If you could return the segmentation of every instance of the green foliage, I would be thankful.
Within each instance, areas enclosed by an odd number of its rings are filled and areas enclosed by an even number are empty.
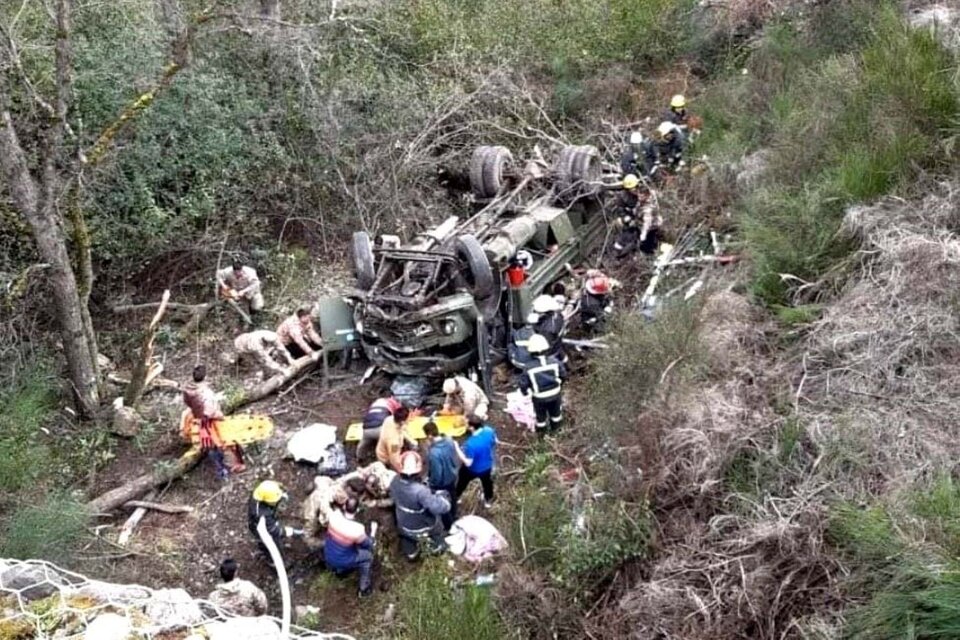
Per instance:
[[[780,321],[788,326],[797,326],[810,324],[818,318],[823,310],[823,306],[816,304],[809,304],[807,305],[788,306],[780,305],[774,305],[773,310]]]
[[[808,29],[801,33],[788,22],[769,27],[761,44],[747,62],[748,74],[733,76],[708,92],[702,103],[711,125],[697,146],[721,157],[761,145],[773,150],[765,186],[746,196],[741,219],[754,268],[753,292],[764,302],[783,305],[801,285],[820,282],[826,274],[839,275],[838,266],[855,246],[838,232],[846,206],[908,187],[917,167],[934,168],[948,160],[938,140],[952,130],[960,109],[953,71],[957,61],[926,31],[910,29],[897,6],[860,1],[847,3],[827,3],[815,11]]]
[[[960,554],[960,487],[949,473],[940,473],[926,486],[914,490],[909,497],[910,501],[909,507],[913,514],[923,520],[923,529],[929,541],[938,544],[949,556],[956,557]]]
[[[886,509],[880,506],[861,507],[851,503],[840,503],[831,508],[827,532],[829,541],[839,548],[847,555],[856,560],[879,568],[903,552],[904,548],[897,534],[897,530],[892,517]]]
[[[413,640],[435,640],[439,638],[461,638],[465,640],[498,640],[508,636],[493,605],[490,589],[469,584],[463,585],[456,584],[445,568],[444,560],[438,558],[426,561],[417,571],[413,572],[398,586],[397,595],[398,599],[397,612],[399,624],[396,637]]]
[[[591,400],[584,408],[582,419],[578,418],[579,430],[594,434],[601,440],[634,430],[637,418],[646,401],[656,391],[666,367],[671,367],[671,381],[696,372],[703,361],[699,329],[701,323],[700,307],[694,304],[678,304],[665,306],[654,323],[636,314],[621,314],[611,335],[616,336],[616,343],[611,349],[601,352],[591,363],[591,374],[585,378],[586,395]],[[630,393],[624,394],[623,380],[631,380]]]
[[[627,503],[611,497],[592,500],[578,513],[574,512],[574,517],[562,526],[559,532],[557,563],[554,571],[561,583],[574,590],[585,590],[591,582],[607,579],[626,562],[647,557],[652,539],[652,519],[646,503]]]
[[[24,559],[42,559],[60,563],[68,561],[85,533],[89,517],[84,505],[71,496],[64,494],[51,494],[38,503],[32,504],[22,504],[12,511],[5,520],[2,539],[0,537],[0,556]]]
[[[41,427],[56,406],[55,379],[43,363],[38,363],[36,367],[18,375],[14,386],[0,393],[0,491],[11,493],[30,486],[51,468],[51,453],[42,438]]]

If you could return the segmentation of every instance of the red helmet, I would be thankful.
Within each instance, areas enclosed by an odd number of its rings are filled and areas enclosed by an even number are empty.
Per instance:
[[[597,274],[588,278],[585,283],[585,288],[587,292],[593,295],[603,295],[609,293],[610,289],[610,282],[608,277],[602,274]]]

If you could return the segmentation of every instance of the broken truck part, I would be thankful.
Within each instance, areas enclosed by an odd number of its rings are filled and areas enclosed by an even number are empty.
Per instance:
[[[568,265],[580,263],[601,245],[607,228],[603,208],[606,190],[620,187],[615,175],[605,176],[597,148],[590,146],[572,146],[562,149],[553,165],[548,165],[537,148],[521,170],[508,149],[498,146],[482,146],[473,153],[469,172],[475,213],[464,221],[452,216],[435,228],[400,245],[393,236],[384,236],[377,247],[367,233],[359,230],[353,236],[353,267],[358,288],[348,296],[354,308],[354,322],[363,351],[372,362],[392,374],[438,377],[481,363],[481,371],[504,358],[511,327],[524,322],[534,298],[568,273]],[[520,285],[509,286],[504,273],[520,249],[533,256]]]

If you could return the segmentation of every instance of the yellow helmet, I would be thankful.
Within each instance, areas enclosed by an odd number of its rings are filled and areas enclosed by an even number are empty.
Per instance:
[[[287,496],[281,484],[273,480],[264,480],[253,490],[253,498],[258,501],[271,505],[275,505]]]
[[[672,97],[670,104],[671,108],[678,109],[685,108],[686,103],[684,95],[678,94]]]
[[[628,174],[623,178],[622,183],[622,188],[629,190],[638,187],[640,181],[638,177],[634,174]]]

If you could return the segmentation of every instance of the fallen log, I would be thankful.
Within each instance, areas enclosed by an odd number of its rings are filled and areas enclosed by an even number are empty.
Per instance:
[[[126,508],[152,510],[169,514],[175,514],[190,513],[194,511],[194,507],[186,505],[169,505],[143,500],[130,500],[122,506]]]
[[[117,545],[121,547],[125,547],[136,528],[147,512],[147,508],[136,508],[123,525],[118,536]],[[152,497],[156,495],[156,491],[150,491],[147,497]]]
[[[312,354],[304,356],[296,360],[281,373],[275,375],[265,380],[253,388],[241,394],[225,405],[223,409],[226,414],[230,414],[249,404],[273,394],[290,382],[310,372],[319,362],[319,352],[315,352],[317,357]]]
[[[148,384],[148,377],[151,371],[154,349],[154,341],[159,324],[168,306],[170,297],[170,290],[165,290],[156,313],[145,330],[142,341],[140,356],[131,375],[131,381],[124,393],[123,397],[124,405],[131,408],[135,408]],[[153,378],[160,373],[157,371]]]
[[[157,464],[153,470],[105,493],[87,503],[87,510],[93,513],[103,513],[115,510],[129,502],[138,498],[157,486],[171,481],[183,475],[195,467],[202,459],[200,448],[191,448],[179,458],[170,462]]]
[[[172,391],[180,391],[180,383],[174,380],[164,378],[160,378],[153,375],[154,371],[153,369],[147,377],[147,383],[144,392],[148,392],[153,388]],[[130,384],[131,380],[116,374],[109,374],[106,379],[112,383],[117,385],[126,386]]]

